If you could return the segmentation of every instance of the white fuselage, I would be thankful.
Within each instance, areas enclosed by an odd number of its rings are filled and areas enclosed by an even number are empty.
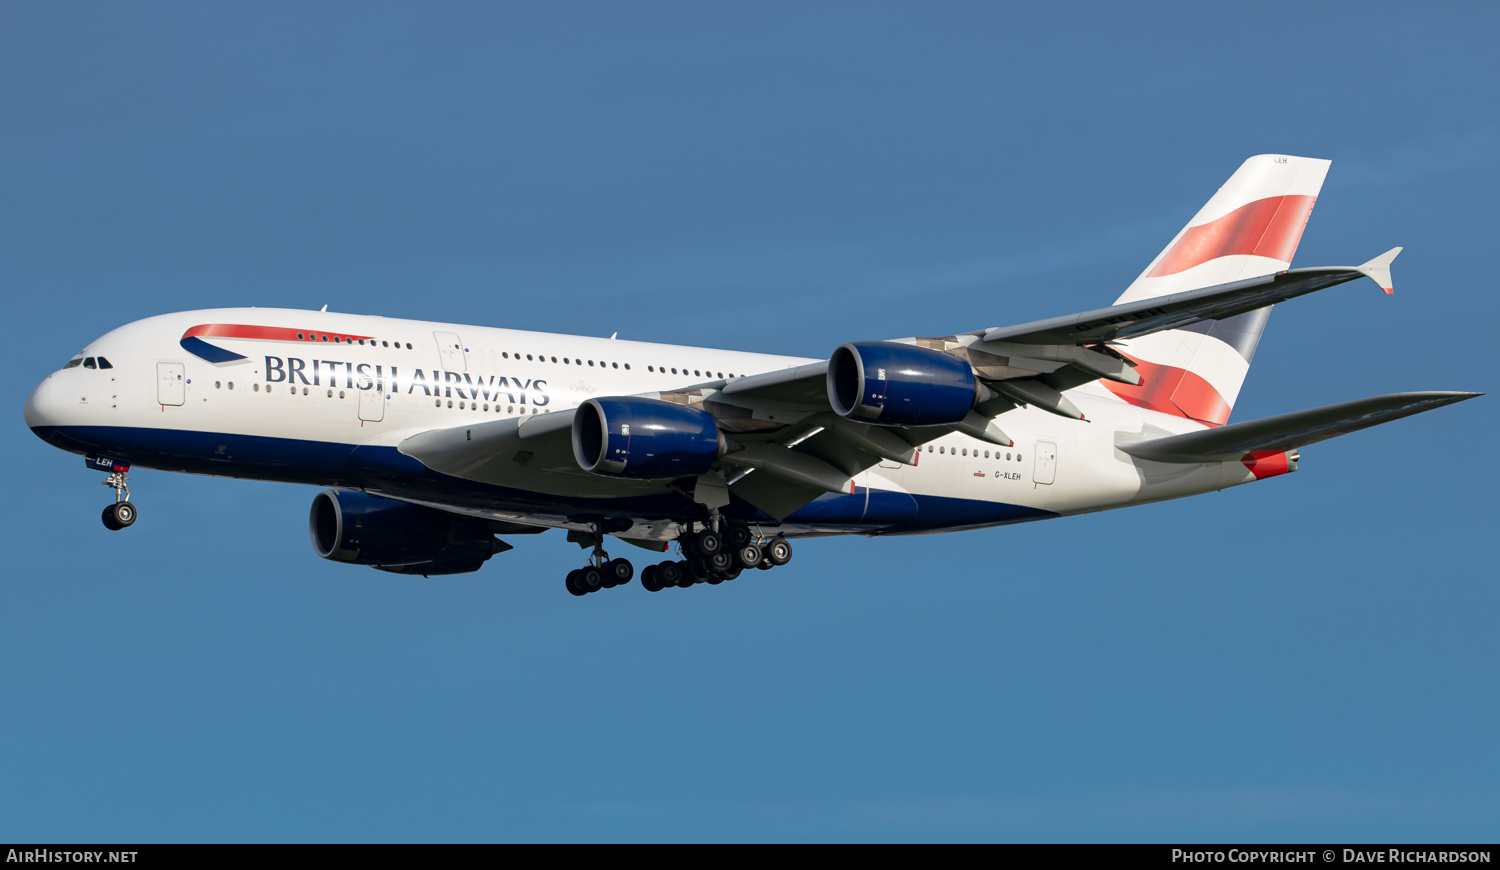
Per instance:
[[[457,495],[423,492],[380,472],[399,444],[416,433],[487,420],[555,413],[595,397],[674,391],[804,365],[816,360],[712,349],[345,314],[271,309],[217,309],[161,315],[122,326],[89,344],[78,357],[109,360],[110,369],[74,365],[47,376],[26,402],[26,421],[44,440],[75,453],[120,457],[141,466],[227,476],[351,486],[482,514],[556,526],[568,526],[569,493],[470,488]],[[1015,444],[1008,448],[954,433],[920,446],[916,466],[884,461],[852,477],[850,503],[783,522],[786,534],[931,532],[985,526],[1099,510],[1217,490],[1257,479],[1240,462],[1165,465],[1134,459],[1116,449],[1117,444],[1204,428],[1194,421],[1134,407],[1093,383],[1067,392],[1087,421],[1071,420],[1029,406],[1010,411],[998,420]],[[918,516],[886,524],[868,522],[855,504],[861,493],[907,493],[917,502]],[[200,333],[205,349],[185,336],[197,327],[248,323],[265,330],[265,338]],[[661,536],[641,515],[639,537]],[[384,456],[369,463],[345,461],[352,456]],[[660,515],[665,509],[658,503],[639,513]],[[202,353],[240,358],[210,361]]]

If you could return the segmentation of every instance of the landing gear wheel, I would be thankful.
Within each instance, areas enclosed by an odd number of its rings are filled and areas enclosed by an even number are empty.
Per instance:
[[[764,557],[764,553],[759,545],[752,543],[748,543],[735,550],[735,560],[737,565],[741,567],[753,567],[758,565]]]
[[[602,588],[604,579],[603,573],[599,568],[592,566],[587,566],[579,571],[578,577],[575,582],[578,587],[588,592],[592,592]]]
[[[693,547],[694,551],[701,556],[710,557],[720,552],[723,547],[723,541],[717,533],[710,530],[701,533],[696,537]]]
[[[629,583],[634,575],[634,568],[628,560],[622,558],[606,561],[602,567],[605,585],[610,588]]]
[[[656,576],[658,584],[664,588],[670,586],[679,586],[683,575],[678,562],[666,561],[656,565]]]
[[[732,554],[727,552],[719,552],[708,559],[709,566],[715,574],[721,574],[731,569],[734,565],[734,558]]]
[[[688,573],[692,578],[693,582],[701,582],[705,581],[712,575],[713,571],[707,560],[699,558],[695,558],[687,563]]]
[[[763,571],[772,569],[776,565],[767,557],[763,557],[761,561],[755,567],[759,570]]]
[[[792,546],[783,538],[778,537],[769,542],[766,548],[766,555],[775,566],[781,566],[790,562],[792,557]]]
[[[121,501],[105,507],[102,517],[103,524],[112,531],[127,528],[136,521],[138,513],[133,503]]]
[[[740,566],[736,565],[722,575],[725,581],[733,581],[739,577],[743,570]]]
[[[648,565],[641,571],[641,586],[650,592],[659,592],[664,587],[657,581],[658,573],[656,565]]]
[[[578,584],[579,576],[582,570],[576,569],[566,575],[565,585],[568,591],[575,596],[584,596],[588,591],[584,589]]]
[[[730,526],[724,538],[730,549],[739,549],[750,543],[753,537],[747,526],[737,524]]]

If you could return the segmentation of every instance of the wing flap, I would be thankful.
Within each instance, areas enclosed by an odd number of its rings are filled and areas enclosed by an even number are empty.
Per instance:
[[[1136,458],[1169,463],[1192,463],[1237,460],[1252,452],[1289,450],[1476,397],[1483,393],[1433,391],[1394,394],[1368,398],[1195,432],[1121,445],[1118,449]]]

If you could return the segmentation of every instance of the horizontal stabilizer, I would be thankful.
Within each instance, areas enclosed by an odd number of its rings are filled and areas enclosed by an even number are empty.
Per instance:
[[[1472,398],[1483,393],[1434,391],[1395,394],[1368,398],[1195,432],[1118,446],[1120,450],[1137,458],[1168,463],[1192,463],[1237,460],[1251,452],[1289,450]]]

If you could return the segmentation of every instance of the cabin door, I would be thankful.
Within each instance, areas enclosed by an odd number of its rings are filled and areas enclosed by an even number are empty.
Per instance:
[[[158,362],[157,366],[158,382],[158,402],[162,405],[182,406],[185,402],[185,366],[181,363]]]
[[[458,335],[450,332],[435,332],[434,334],[440,354],[443,370],[451,372],[466,372],[466,356],[463,345]]]
[[[1055,443],[1038,441],[1035,450],[1034,480],[1035,484],[1044,484],[1049,485],[1054,482],[1057,462],[1057,447]]]

